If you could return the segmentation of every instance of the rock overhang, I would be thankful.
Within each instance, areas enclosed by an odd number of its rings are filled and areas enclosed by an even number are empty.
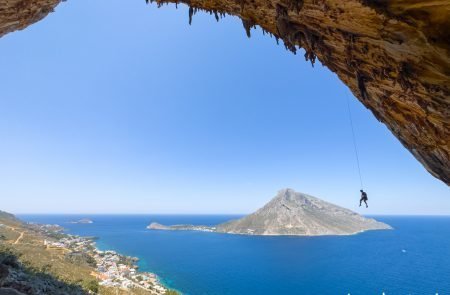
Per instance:
[[[251,37],[251,29],[258,25],[267,33],[284,42],[286,48],[296,54],[299,47],[305,49],[305,59],[313,64],[318,59],[344,82],[358,99],[385,125],[431,174],[449,185],[450,179],[450,32],[450,5],[448,1],[383,0],[377,1],[361,0],[213,0],[166,0],[155,2],[160,6],[166,3],[183,3],[189,6],[188,18],[190,24],[196,12],[203,10],[213,15],[218,20],[228,13],[240,17],[247,35]],[[47,16],[59,4],[61,0],[0,0],[0,36],[23,29]]]

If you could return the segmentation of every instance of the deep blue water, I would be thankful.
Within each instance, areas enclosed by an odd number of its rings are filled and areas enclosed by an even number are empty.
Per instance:
[[[377,217],[382,221],[389,223],[396,230],[388,231],[374,231],[351,236],[307,237],[269,237],[243,236],[201,232],[151,231],[144,228],[152,221],[168,224],[188,223],[213,225],[237,216],[191,216],[97,215],[93,216],[55,215],[21,215],[21,219],[42,223],[57,223],[67,228],[69,233],[99,237],[97,244],[101,249],[113,249],[125,254],[139,257],[141,270],[155,272],[170,286],[191,295],[212,294],[216,295],[283,294],[383,294],[434,294],[450,294],[450,217]],[[67,222],[82,218],[87,217],[93,220],[94,224],[71,224]]]

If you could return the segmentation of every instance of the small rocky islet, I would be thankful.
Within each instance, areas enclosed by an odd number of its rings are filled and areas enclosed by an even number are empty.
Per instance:
[[[94,223],[93,220],[87,218],[83,218],[75,221],[68,222],[70,223],[75,224],[90,224]]]

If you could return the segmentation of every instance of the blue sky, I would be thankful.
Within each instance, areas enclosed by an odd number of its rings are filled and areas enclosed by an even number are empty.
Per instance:
[[[358,209],[359,184],[345,97],[352,95],[333,73],[317,63],[314,68],[299,55],[290,54],[259,30],[252,30],[252,38],[248,39],[239,19],[229,16],[217,23],[212,15],[198,13],[189,27],[187,7],[145,5],[145,1],[95,1],[81,0],[64,2],[46,19],[22,31],[0,38],[0,79],[2,86],[0,103],[0,209],[19,213],[248,213],[266,203],[281,188],[290,187],[366,214],[448,214],[450,210],[450,194],[447,186],[431,176],[381,123],[352,96],[350,102],[360,156],[364,185],[369,194],[370,209]]]

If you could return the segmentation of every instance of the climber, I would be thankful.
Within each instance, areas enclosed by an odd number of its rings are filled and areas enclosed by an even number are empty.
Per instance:
[[[361,189],[360,191],[361,193],[360,204],[359,206],[361,207],[363,201],[366,205],[366,208],[368,208],[367,199],[368,201],[367,193],[365,192]]]

